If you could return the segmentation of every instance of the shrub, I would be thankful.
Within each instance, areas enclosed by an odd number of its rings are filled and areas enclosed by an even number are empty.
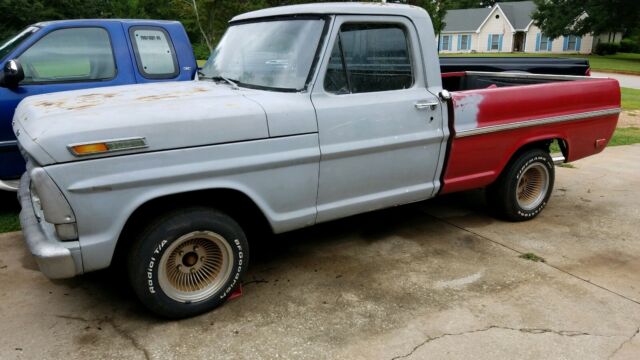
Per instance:
[[[640,45],[635,41],[631,39],[623,39],[620,43],[620,52],[629,53],[636,53],[640,52]]]
[[[612,43],[597,43],[596,47],[594,52],[598,55],[612,55],[617,53],[620,49],[620,44]]]

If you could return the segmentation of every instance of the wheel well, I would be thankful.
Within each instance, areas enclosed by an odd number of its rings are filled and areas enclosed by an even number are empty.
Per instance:
[[[565,139],[559,138],[551,138],[549,139],[539,140],[529,143],[525,144],[515,151],[507,163],[508,164],[516,159],[523,153],[532,149],[540,149],[551,153],[551,146],[554,141],[557,141],[558,146],[565,159],[568,155],[568,145]]]
[[[253,200],[240,191],[229,189],[212,189],[169,195],[150,200],[136,209],[128,219],[119,237],[112,262],[121,260],[131,242],[132,238],[147,224],[153,219],[170,210],[192,206],[201,206],[212,207],[227,214],[238,222],[245,232],[249,241],[257,234],[274,232],[263,213]]]
[[[513,154],[505,164],[503,168],[501,169],[499,177],[491,184],[495,184],[503,174],[505,169],[525,152],[534,149],[540,149],[547,152],[551,152],[551,146],[554,141],[556,141],[564,157],[567,158],[568,156],[568,144],[565,139],[559,138],[548,138],[550,139],[539,140],[535,141],[525,144],[515,151]]]

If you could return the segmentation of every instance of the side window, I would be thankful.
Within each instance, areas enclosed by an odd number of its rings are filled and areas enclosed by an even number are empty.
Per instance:
[[[23,83],[32,84],[78,81],[96,81],[112,79],[116,73],[116,68],[109,36],[106,30],[101,28],[72,28],[56,30],[44,36],[17,58],[24,68],[25,76]]]
[[[351,93],[360,93],[395,90],[410,88],[413,84],[413,75],[408,40],[403,26],[392,24],[357,24],[344,24],[341,28],[333,49],[324,83],[326,91],[338,94]]]
[[[133,27],[130,31],[131,39],[136,57],[138,68],[144,77],[151,79],[169,79],[178,76],[178,66],[175,51],[167,33],[164,29],[153,27]]]

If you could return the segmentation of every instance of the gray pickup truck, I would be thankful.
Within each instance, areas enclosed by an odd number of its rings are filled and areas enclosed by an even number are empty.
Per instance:
[[[249,262],[249,243],[259,241],[263,230],[280,233],[368,211],[427,199],[440,194],[486,187],[491,202],[502,217],[515,222],[535,218],[547,204],[554,184],[554,161],[571,161],[603,151],[614,131],[620,109],[620,90],[616,80],[575,76],[470,72],[441,74],[431,19],[423,9],[406,5],[345,3],[289,6],[258,11],[236,16],[196,81],[123,86],[67,92],[29,97],[19,104],[12,125],[28,167],[20,182],[21,221],[25,239],[42,272],[50,278],[66,278],[116,265],[126,268],[131,285],[142,302],[155,313],[172,318],[193,316],[222,304],[239,284]],[[559,143],[563,153],[554,160],[548,152],[552,140]]]

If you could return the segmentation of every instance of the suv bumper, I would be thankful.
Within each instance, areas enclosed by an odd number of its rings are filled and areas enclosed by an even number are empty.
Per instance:
[[[50,279],[56,279],[69,278],[82,273],[82,262],[80,252],[80,246],[78,241],[62,242],[58,240],[52,229],[47,230],[43,217],[40,221],[36,215],[30,194],[30,180],[27,171],[21,178],[18,196],[22,209],[19,215],[25,241],[30,251],[36,260],[41,272]]]

